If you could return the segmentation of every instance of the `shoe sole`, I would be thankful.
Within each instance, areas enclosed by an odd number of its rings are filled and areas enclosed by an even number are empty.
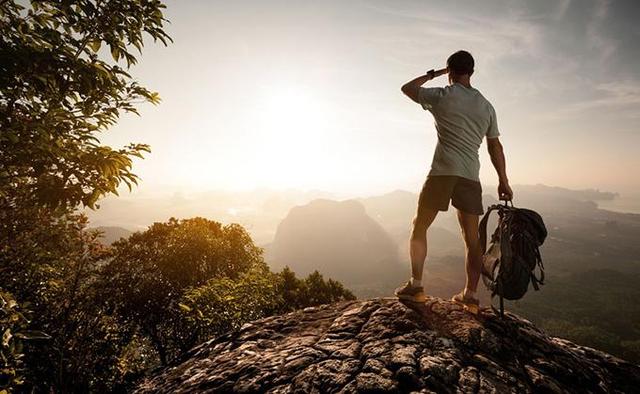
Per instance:
[[[408,301],[419,303],[422,303],[426,302],[426,296],[424,295],[416,297],[414,296],[398,294],[395,294],[398,299]]]
[[[452,299],[453,302],[461,306],[462,306],[463,310],[464,310],[472,314],[477,316],[479,314],[480,310],[480,309],[479,305],[466,303],[455,300]]]

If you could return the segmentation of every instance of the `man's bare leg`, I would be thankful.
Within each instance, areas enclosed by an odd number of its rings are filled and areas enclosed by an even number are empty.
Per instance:
[[[479,215],[470,214],[457,209],[457,216],[461,229],[465,245],[465,259],[466,277],[465,292],[475,293],[477,289],[477,285],[480,277],[482,266],[482,256],[479,239],[478,229]]]
[[[411,261],[412,275],[412,280],[420,282],[422,279],[424,265],[427,254],[427,230],[433,222],[438,212],[437,210],[425,209],[424,217],[419,220],[414,217],[412,231],[409,243],[409,249]]]
[[[437,210],[420,209],[421,214],[420,218],[416,217],[413,221],[413,226],[409,243],[409,249],[411,260],[412,279],[404,285],[396,289],[394,293],[400,300],[421,303],[426,302],[426,296],[424,292],[422,281],[423,268],[427,254],[427,230],[437,215]]]

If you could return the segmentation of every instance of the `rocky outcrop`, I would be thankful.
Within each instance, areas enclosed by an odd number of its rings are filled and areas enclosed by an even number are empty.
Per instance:
[[[137,392],[267,392],[272,393],[379,392],[480,392],[511,393],[544,392],[560,393],[569,392],[638,392],[640,388],[640,368],[610,355],[557,338],[550,337],[529,322],[510,313],[501,319],[489,309],[484,309],[479,317],[472,316],[450,302],[433,297],[424,305],[406,305],[394,299],[359,300],[312,308],[247,324],[237,331],[211,340],[193,349],[178,363],[162,370],[139,385]]]

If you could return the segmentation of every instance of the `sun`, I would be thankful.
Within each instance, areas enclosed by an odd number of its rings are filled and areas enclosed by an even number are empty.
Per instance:
[[[216,117],[204,118],[200,128],[201,141],[197,144],[188,146],[188,150],[181,155],[181,160],[171,161],[171,166],[178,169],[176,177],[192,190],[224,183],[226,188],[237,190],[251,190],[257,188],[288,189],[315,189],[332,182],[342,167],[339,147],[344,144],[344,137],[339,131],[339,121],[336,109],[325,90],[321,86],[274,80],[247,91],[240,105],[231,109],[226,115],[227,125],[221,128]]]
[[[265,93],[258,107],[259,129],[271,140],[287,148],[295,148],[298,141],[314,137],[314,133],[319,131],[320,126],[326,122],[326,112],[324,106],[319,99],[314,97],[313,93],[298,87],[279,87]]]
[[[303,183],[310,177],[322,176],[326,163],[327,153],[331,143],[331,129],[332,117],[327,104],[315,90],[293,85],[286,85],[269,88],[258,98],[255,121],[256,132],[254,165],[262,180],[274,187],[286,187]]]

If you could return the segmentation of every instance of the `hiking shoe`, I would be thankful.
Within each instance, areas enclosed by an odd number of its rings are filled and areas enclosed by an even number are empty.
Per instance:
[[[426,297],[424,292],[423,287],[416,287],[412,286],[411,282],[409,280],[405,285],[396,289],[394,293],[399,299],[413,302],[422,303],[426,301]]]
[[[464,310],[465,310],[475,315],[479,314],[479,299],[464,295],[464,290],[459,293],[453,296],[451,300],[456,303],[462,306]]]

